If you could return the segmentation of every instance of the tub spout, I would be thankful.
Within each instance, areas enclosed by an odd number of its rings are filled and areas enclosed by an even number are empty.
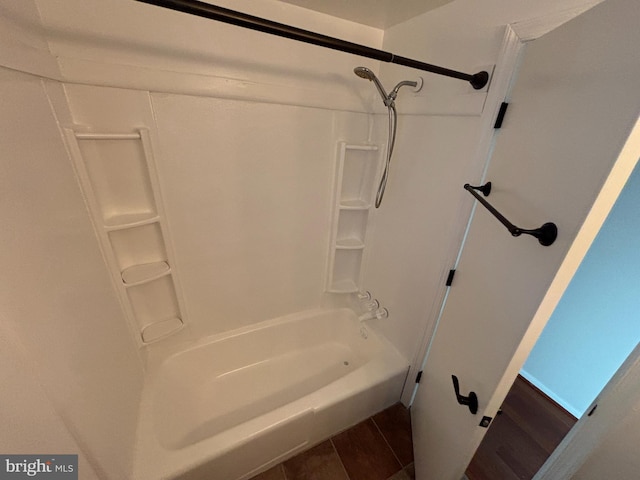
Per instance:
[[[389,314],[388,310],[385,308],[380,308],[376,310],[368,312],[358,317],[361,322],[363,322],[368,320],[377,319],[379,320],[383,318],[387,318]]]

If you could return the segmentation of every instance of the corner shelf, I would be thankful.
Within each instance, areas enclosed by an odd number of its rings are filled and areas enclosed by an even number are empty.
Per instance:
[[[160,221],[158,215],[154,212],[142,212],[140,213],[128,213],[110,216],[104,220],[104,227],[108,230],[117,230],[131,228]]]
[[[342,200],[339,205],[340,210],[368,210],[371,206],[371,204],[360,199],[354,200]]]
[[[169,247],[168,234],[148,129],[140,129],[134,132],[115,133],[78,132],[67,128],[65,134],[74,162],[79,182],[88,204],[106,261],[126,315],[140,345],[144,345],[164,338],[182,329],[184,324],[183,303],[178,287],[172,252]]]
[[[356,238],[345,238],[347,239],[337,240],[334,247],[337,249],[343,249],[347,250],[356,249],[364,249],[364,243],[360,239]]]
[[[141,337],[143,342],[148,343],[162,339],[182,329],[184,325],[181,319],[177,317],[172,317],[155,322],[144,327],[141,332]]]
[[[133,265],[121,271],[121,277],[123,282],[126,287],[136,286],[155,280],[171,273],[170,265],[165,261],[160,261],[151,263]]]
[[[334,184],[334,203],[331,238],[325,289],[331,293],[349,293],[358,291],[360,287],[362,265],[375,185],[375,180],[379,162],[379,149],[378,145],[362,144],[351,144],[339,141]]]

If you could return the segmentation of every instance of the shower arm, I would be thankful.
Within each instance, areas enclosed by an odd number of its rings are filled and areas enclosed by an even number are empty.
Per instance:
[[[468,81],[476,91],[481,89],[488,83],[489,75],[485,70],[474,74],[469,74],[395,55],[391,53],[317,33],[232,10],[213,5],[196,0],[135,0],[139,2],[158,6],[193,15],[234,25],[286,38],[377,60],[400,65],[449,77]]]
[[[389,94],[388,97],[390,99],[394,102],[396,98],[400,88],[404,86],[417,87],[419,83],[415,81],[411,81],[405,80],[398,83]]]

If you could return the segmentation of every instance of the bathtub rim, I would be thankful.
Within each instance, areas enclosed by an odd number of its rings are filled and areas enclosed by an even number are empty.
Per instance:
[[[228,331],[215,333],[196,339],[182,339],[176,342],[171,342],[148,351],[146,366],[146,375],[152,374],[162,367],[164,363],[169,361],[174,357],[205,346],[239,336],[292,322],[304,320],[308,317],[314,317],[320,314],[327,314],[334,313],[348,316],[359,322],[357,314],[351,309],[346,307],[338,308],[315,308],[291,313],[236,328]],[[367,324],[360,322],[367,331],[374,331],[376,339],[385,343],[389,342],[390,347],[395,348],[380,331]]]
[[[240,327],[231,331],[210,335],[194,341],[186,341],[172,347],[169,353],[158,357],[153,367],[146,372],[136,436],[134,463],[134,479],[173,479],[244,446],[263,435],[283,426],[287,429],[290,422],[311,417],[310,423],[314,425],[316,414],[334,407],[342,402],[347,402],[359,395],[367,395],[370,390],[383,391],[382,385],[393,386],[393,397],[398,401],[409,370],[409,363],[380,331],[371,325],[361,323],[353,310],[348,308],[315,308],[270,319],[254,324]],[[379,354],[353,373],[357,373],[355,382],[349,382],[343,377],[312,393],[194,444],[175,450],[169,450],[162,446],[155,430],[153,408],[156,393],[155,389],[163,364],[175,356],[221,341],[241,335],[292,322],[301,321],[321,315],[339,315],[344,315],[344,321],[353,322],[369,333],[368,339],[380,344]],[[281,455],[287,458],[323,440],[310,431],[308,442]],[[377,375],[376,382],[368,386],[362,379],[372,373]],[[338,428],[335,433],[350,426],[365,418],[352,419]],[[380,409],[385,408],[390,405],[379,405]],[[237,478],[250,478],[243,474]],[[366,417],[376,413],[371,410]]]

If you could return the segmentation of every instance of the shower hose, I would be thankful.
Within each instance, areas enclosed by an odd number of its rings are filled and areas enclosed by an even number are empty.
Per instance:
[[[375,202],[375,207],[379,208],[382,202],[389,174],[390,164],[395,142],[397,121],[397,114],[394,102],[389,102],[388,107],[389,139],[387,145],[387,151],[384,170],[377,191]]]

